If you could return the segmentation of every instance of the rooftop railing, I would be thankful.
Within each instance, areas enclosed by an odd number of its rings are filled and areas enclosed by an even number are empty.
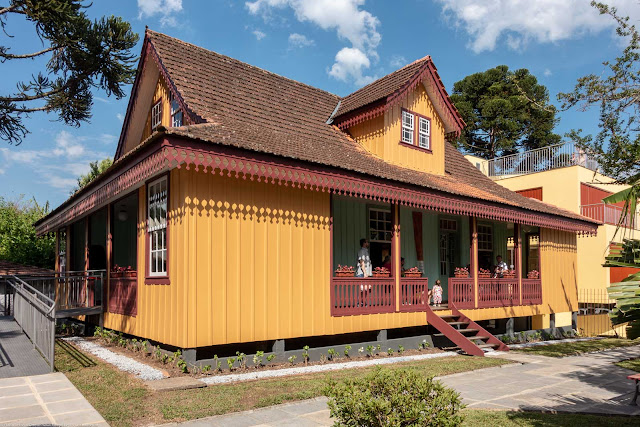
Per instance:
[[[558,144],[511,155],[495,158],[487,161],[485,166],[487,175],[495,179],[499,179],[538,172],[572,166],[581,166],[596,171],[599,167],[598,163],[591,157],[573,143],[568,142],[566,143]]]

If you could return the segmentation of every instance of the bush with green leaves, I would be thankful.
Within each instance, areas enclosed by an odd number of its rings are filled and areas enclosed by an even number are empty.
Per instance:
[[[267,356],[267,362],[271,362],[275,359],[277,355],[272,353]]]
[[[262,366],[264,355],[264,351],[257,351],[255,355],[253,357],[253,362],[256,368]]]
[[[346,345],[344,349],[344,353],[345,357],[349,357],[349,351],[351,350],[352,346],[350,345]]]
[[[304,363],[307,364],[309,360],[309,351],[310,347],[307,345],[306,344],[303,348],[302,355]]]
[[[336,425],[355,426],[460,426],[464,418],[460,412],[463,407],[459,394],[441,383],[412,370],[393,370],[377,368],[365,377],[337,382],[330,380],[324,392],[329,399],[328,403],[332,417],[336,420]]]

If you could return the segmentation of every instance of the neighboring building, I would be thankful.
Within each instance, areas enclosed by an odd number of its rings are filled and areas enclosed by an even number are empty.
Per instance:
[[[579,238],[577,242],[577,269],[578,285],[581,302],[588,302],[593,296],[589,291],[606,289],[610,283],[618,282],[636,270],[625,268],[607,268],[603,266],[610,241],[620,242],[623,237],[633,236],[640,224],[637,215],[625,221],[625,228],[615,232],[621,218],[623,203],[612,205],[605,205],[601,199],[629,187],[623,185],[615,184],[615,180],[598,172],[598,163],[571,143],[564,143],[489,160],[470,155],[464,155],[476,168],[499,184],[524,196],[536,199],[601,222],[596,237]],[[602,292],[596,292],[598,303],[602,298]]]
[[[38,234],[55,232],[61,244],[59,266],[64,262],[68,270],[86,270],[105,263],[110,274],[104,290],[103,326],[185,350],[190,362],[239,348],[294,349],[306,344],[362,342],[370,338],[427,334],[427,322],[468,353],[476,354],[486,347],[505,348],[474,321],[502,333],[509,324],[518,329],[568,326],[576,309],[577,235],[595,233],[598,221],[512,193],[474,169],[448,141],[461,133],[464,123],[449,98],[430,57],[419,60],[347,96],[340,97],[158,33],[147,30],[137,73],[113,166],[37,223]],[[369,239],[373,267],[391,266],[391,277],[360,278],[333,273],[339,265],[355,266],[361,237]],[[512,278],[491,279],[478,277],[478,268],[490,268],[498,254],[506,254],[510,237],[514,242],[516,275]],[[437,279],[442,280],[448,310],[432,311],[425,296]],[[470,265],[471,277],[454,278],[454,268]],[[419,267],[418,274],[402,274],[401,257],[405,268]],[[529,270],[542,270],[542,278],[527,278]],[[132,272],[114,272],[114,265],[131,267]],[[540,246],[522,245],[535,236]]]

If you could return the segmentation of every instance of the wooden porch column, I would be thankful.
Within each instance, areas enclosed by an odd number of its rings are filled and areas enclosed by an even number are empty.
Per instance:
[[[391,254],[392,258],[391,260],[392,270],[395,286],[395,311],[398,312],[400,308],[400,287],[401,265],[400,242],[400,225],[399,204],[391,204],[392,224],[392,249]]]
[[[477,308],[478,306],[478,245],[477,222],[477,217],[470,217],[470,243],[471,241],[470,250],[470,273],[473,280],[474,292],[474,307]]]
[[[60,234],[59,230],[56,230],[55,233],[55,271],[57,274],[60,270],[59,254],[60,238]]]
[[[104,328],[104,313],[108,306],[108,302],[110,286],[110,273],[112,266],[112,247],[111,218],[111,204],[107,204],[106,227],[106,274],[105,283],[102,289],[102,308],[100,316],[100,326]]]
[[[519,305],[522,305],[523,298],[522,297],[522,256],[521,225],[519,224],[514,224],[514,238],[515,260],[515,266],[516,274],[518,282],[519,294]]]

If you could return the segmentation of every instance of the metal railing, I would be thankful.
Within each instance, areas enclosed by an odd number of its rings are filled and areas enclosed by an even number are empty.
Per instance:
[[[571,142],[558,144],[501,157],[494,158],[486,162],[486,174],[490,177],[497,179],[543,171],[571,166],[581,166],[596,171],[599,167],[598,163],[590,156]]]
[[[619,206],[602,203],[597,204],[583,205],[580,206],[580,211],[581,215],[597,220],[606,224],[617,225],[619,224],[623,215],[623,208]],[[623,223],[621,224],[623,227],[637,229],[640,224],[639,219],[640,219],[638,213],[634,215],[625,217]]]
[[[5,283],[8,285],[5,294],[10,293],[10,297],[4,300],[9,302],[5,309],[8,315],[12,315],[22,330],[29,338],[35,347],[43,356],[53,372],[54,368],[55,324],[55,301],[14,275],[5,279]]]

